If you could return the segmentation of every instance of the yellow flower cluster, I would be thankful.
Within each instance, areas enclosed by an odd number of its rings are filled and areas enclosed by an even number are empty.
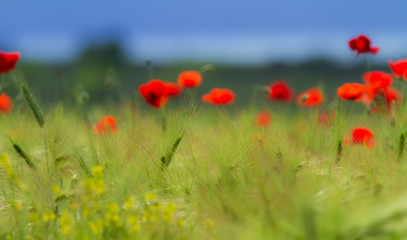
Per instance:
[[[105,184],[103,177],[103,167],[101,166],[97,166],[92,169],[93,178],[89,178],[84,181],[85,188],[90,192],[97,195],[100,195],[104,193],[106,189]]]
[[[53,186],[48,190],[54,195],[54,200],[53,207],[29,207],[30,204],[18,201],[13,205],[16,210],[26,214],[29,227],[26,234],[28,238],[37,239],[41,239],[45,238],[44,234],[50,229],[54,229],[53,235],[55,239],[135,239],[141,237],[145,237],[149,238],[153,234],[158,234],[162,235],[164,239],[171,238],[171,234],[178,236],[183,232],[184,224],[184,220],[177,212],[177,206],[173,203],[164,203],[158,199],[156,193],[149,193],[140,199],[133,195],[127,196],[123,202],[110,200],[110,196],[105,184],[103,167],[97,166],[92,169],[92,177],[87,178],[69,190],[65,189],[63,183],[58,186]],[[11,176],[15,179],[18,178],[14,175],[10,159],[5,155],[0,155],[0,167]]]

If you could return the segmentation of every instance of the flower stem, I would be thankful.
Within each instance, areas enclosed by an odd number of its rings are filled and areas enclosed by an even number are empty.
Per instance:
[[[365,67],[367,72],[371,71],[371,68],[369,60],[367,55],[365,53],[364,55],[364,59]]]
[[[161,110],[160,108],[160,113],[161,127],[164,134],[166,132],[167,124],[166,113],[165,108],[164,106]]]

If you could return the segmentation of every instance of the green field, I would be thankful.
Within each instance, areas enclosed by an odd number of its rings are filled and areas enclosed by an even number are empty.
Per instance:
[[[407,105],[401,104],[397,109],[397,114],[391,118],[386,115],[370,115],[356,107],[357,103],[346,103],[337,99],[333,102],[335,117],[327,126],[318,123],[319,108],[288,110],[273,104],[261,109],[253,102],[246,109],[233,106],[217,107],[202,103],[194,90],[187,89],[177,101],[170,101],[165,110],[139,109],[145,103],[142,99],[131,103],[121,103],[115,107],[65,108],[62,103],[44,110],[44,127],[39,126],[28,105],[23,101],[16,105],[10,115],[1,117],[0,196],[0,239],[405,239],[407,219],[407,168],[404,153],[404,139]],[[361,145],[337,145],[349,136],[351,129],[357,126],[369,127],[375,134],[376,147],[372,149]],[[99,118],[107,114],[116,116],[118,132],[109,134],[96,134],[89,123],[96,123]],[[253,124],[257,112],[267,109],[272,113],[272,123],[267,129]],[[163,115],[168,127],[162,129]]]

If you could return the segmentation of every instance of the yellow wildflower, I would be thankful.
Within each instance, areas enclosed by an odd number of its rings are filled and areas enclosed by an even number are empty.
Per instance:
[[[60,228],[61,232],[63,235],[67,235],[70,234],[73,229],[74,221],[69,215],[68,211],[64,210],[62,214],[59,221]]]
[[[42,218],[44,222],[48,222],[53,221],[56,219],[57,216],[52,212],[50,211],[46,213],[44,213]]]
[[[147,194],[146,194],[144,198],[146,202],[147,201],[151,201],[156,200],[156,194],[154,193],[149,193]]]

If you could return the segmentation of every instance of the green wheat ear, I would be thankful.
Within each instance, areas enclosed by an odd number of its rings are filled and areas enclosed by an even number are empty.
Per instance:
[[[24,159],[27,164],[31,169],[36,170],[35,166],[31,159],[30,158],[26,153],[14,140],[10,138],[10,141],[14,149],[17,153],[20,156]]]
[[[398,156],[399,161],[402,157],[405,149],[406,135],[405,133],[401,133],[400,136],[399,141]]]
[[[24,83],[21,86],[21,90],[30,108],[34,114],[37,121],[40,127],[43,127],[44,123],[44,120],[43,115],[39,106],[35,100],[32,93],[30,92]]]
[[[342,139],[340,139],[337,141],[336,154],[336,162],[337,164],[340,160],[342,155],[343,146]]]
[[[180,137],[178,137],[174,143],[171,148],[166,154],[161,157],[161,168],[163,171],[167,169],[178,147],[183,137],[183,133]]]

